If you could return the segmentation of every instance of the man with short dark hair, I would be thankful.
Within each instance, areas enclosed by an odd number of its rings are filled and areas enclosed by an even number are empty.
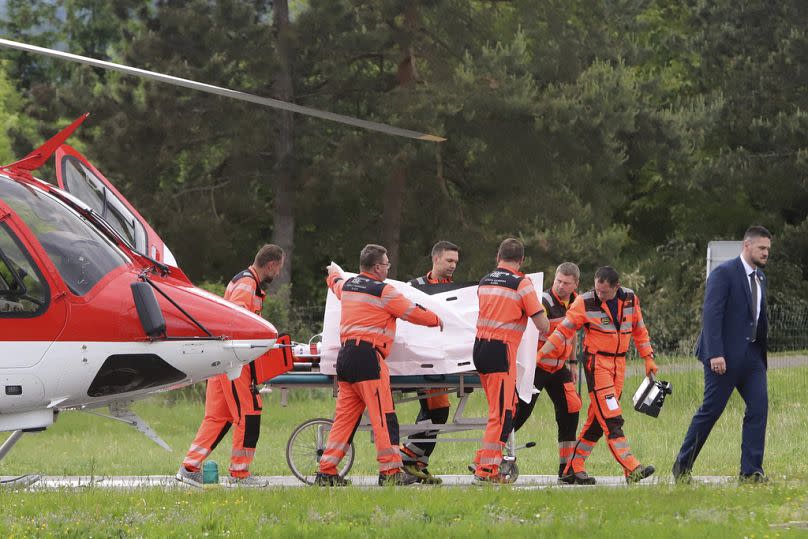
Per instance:
[[[453,275],[459,261],[460,251],[458,246],[448,241],[441,240],[434,245],[431,252],[432,264],[431,270],[424,276],[413,279],[408,283],[414,286],[432,284],[451,283],[453,279]]]
[[[334,422],[330,431],[324,452],[319,460],[319,470],[315,478],[315,484],[321,486],[344,486],[349,482],[338,474],[338,466],[351,444],[357,424],[366,408],[372,426],[380,472],[378,480],[380,485],[410,485],[419,479],[402,470],[403,465],[399,445],[399,426],[391,394],[389,371],[385,361],[391,349],[395,336],[397,319],[424,326],[444,328],[442,322],[434,312],[412,302],[391,285],[383,282],[387,276],[390,265],[386,249],[380,245],[368,244],[360,254],[360,274],[345,280],[335,265],[328,266],[327,285],[341,302],[340,335],[341,345],[336,364],[338,391]]]
[[[475,469],[473,483],[478,484],[511,482],[512,478],[500,472],[504,445],[511,433],[516,394],[516,360],[517,352],[529,317],[540,333],[548,330],[549,323],[543,307],[530,280],[519,271],[524,259],[524,247],[519,240],[508,238],[501,243],[497,256],[497,268],[482,279],[478,287],[479,309],[473,353],[473,360],[488,402],[488,419],[481,446],[475,456]]]
[[[597,442],[605,433],[610,451],[622,468],[628,483],[635,483],[653,474],[655,470],[653,466],[643,466],[632,453],[622,429],[624,422],[619,401],[623,390],[627,352],[632,336],[639,355],[644,359],[646,375],[657,372],[649,337],[641,312],[639,298],[632,290],[620,286],[619,273],[609,265],[596,270],[594,289],[578,296],[567,311],[566,316],[539,351],[540,361],[559,359],[565,355],[578,329],[584,328],[584,366],[590,401],[586,421],[576,443],[572,456],[561,478],[564,483],[591,485],[596,481],[586,473],[585,462]]]
[[[574,337],[558,360],[538,356],[534,379],[534,385],[537,391],[545,390],[553,403],[558,434],[559,467],[557,476],[561,479],[574,451],[579,413],[582,403],[575,386],[576,372],[571,364],[575,364],[575,340]],[[550,327],[547,333],[540,336],[539,349],[546,341],[547,337],[564,320],[567,310],[577,296],[575,292],[579,283],[580,271],[577,265],[571,262],[564,262],[557,267],[553,283],[542,295],[542,302],[549,319]],[[518,399],[513,424],[514,430],[518,431],[531,415],[540,393],[534,393],[529,403]]]
[[[410,435],[409,439],[417,439],[422,441],[410,441],[402,447],[402,456],[405,470],[409,473],[418,477],[421,483],[430,484],[441,484],[443,480],[432,475],[428,469],[429,459],[436,445],[437,431],[425,431]],[[459,261],[460,250],[457,245],[442,239],[434,245],[431,252],[432,262],[432,268],[426,275],[410,280],[409,284],[423,289],[432,285],[453,283],[453,275]],[[420,408],[416,421],[420,423],[429,421],[433,424],[445,424],[449,417],[450,405],[446,387],[418,391]]]
[[[203,487],[201,464],[215,448],[234,423],[230,470],[234,485],[252,487],[263,487],[269,483],[250,474],[249,467],[254,457],[259,436],[262,401],[258,391],[255,364],[252,362],[242,367],[241,376],[231,382],[225,373],[207,380],[204,418],[185,458],[176,476],[177,480],[196,487]],[[279,275],[285,260],[284,251],[278,245],[266,244],[258,251],[251,266],[234,277],[228,285],[223,298],[260,316],[268,285]]]
[[[763,226],[752,226],[744,233],[743,248],[740,256],[717,266],[707,279],[703,308],[703,325],[696,349],[696,355],[703,364],[705,380],[703,403],[694,416],[673,466],[673,475],[678,480],[688,482],[693,465],[717,420],[721,415],[733,391],[737,389],[746,406],[742,434],[740,473],[741,480],[752,482],[767,482],[762,466],[768,410],[767,374],[767,347],[766,278],[762,271],[768,262],[772,234]]]

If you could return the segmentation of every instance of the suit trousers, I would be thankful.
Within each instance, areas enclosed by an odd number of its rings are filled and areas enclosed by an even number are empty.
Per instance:
[[[740,475],[750,475],[756,472],[764,473],[762,467],[768,411],[767,373],[761,345],[753,342],[749,345],[745,356],[739,360],[728,361],[726,373],[722,376],[712,372],[708,361],[704,364],[705,382],[703,403],[694,416],[674,464],[674,475],[686,473],[691,470],[714,425],[723,412],[733,390],[737,389],[746,406],[743,420],[740,471]]]

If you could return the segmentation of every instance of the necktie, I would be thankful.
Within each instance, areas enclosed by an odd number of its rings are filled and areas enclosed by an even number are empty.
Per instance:
[[[754,320],[755,325],[754,326],[755,329],[753,335],[756,335],[757,325],[757,313],[758,291],[758,286],[756,276],[756,272],[752,271],[749,275],[751,291],[752,301],[752,316]]]

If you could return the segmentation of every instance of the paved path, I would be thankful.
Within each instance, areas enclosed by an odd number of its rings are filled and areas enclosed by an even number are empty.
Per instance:
[[[14,478],[4,477],[0,478],[4,482],[0,488],[25,488],[30,491],[38,490],[100,488],[122,490],[149,488],[175,489],[192,488],[178,482],[171,476],[127,476],[105,477],[77,476],[43,476],[29,475],[20,479],[16,485],[6,482]],[[524,490],[584,488],[609,487],[627,487],[624,477],[610,476],[596,476],[598,483],[595,487],[587,487],[564,485],[559,484],[556,476],[546,475],[522,475],[511,488]],[[270,483],[270,488],[299,488],[307,486],[293,476],[264,476]],[[442,475],[443,487],[472,487],[471,475]],[[728,476],[698,476],[693,478],[694,483],[713,485],[734,484],[738,479]],[[377,487],[377,476],[349,476],[354,486],[366,488]],[[673,479],[669,476],[648,478],[639,485],[650,485],[671,484]],[[227,479],[223,479],[219,482],[222,487],[230,486]],[[419,485],[415,488],[435,488],[437,487]]]

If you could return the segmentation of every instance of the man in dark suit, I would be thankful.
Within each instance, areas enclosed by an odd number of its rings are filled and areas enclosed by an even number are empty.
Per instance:
[[[678,480],[688,480],[694,463],[714,425],[722,413],[734,389],[738,390],[746,405],[742,435],[740,473],[741,480],[765,483],[767,479],[762,468],[768,408],[767,379],[767,348],[766,279],[761,270],[767,263],[771,242],[771,233],[762,226],[752,226],[745,233],[741,255],[718,266],[708,277],[703,307],[703,327],[696,349],[697,358],[704,364],[705,384],[703,403],[694,416],[673,466],[673,475]]]

